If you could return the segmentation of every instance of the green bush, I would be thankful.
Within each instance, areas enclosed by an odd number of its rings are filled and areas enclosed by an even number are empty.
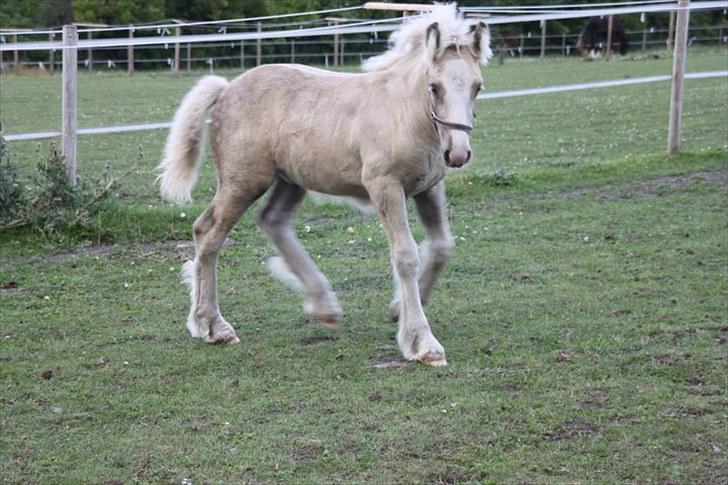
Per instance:
[[[0,135],[0,227],[11,224],[20,217],[26,207],[25,202],[25,194],[23,185],[19,182],[17,167],[10,161],[10,154],[4,139]]]
[[[30,184],[26,187],[20,181],[16,164],[12,160],[5,141],[0,137],[0,231],[21,228],[31,228],[47,236],[55,235],[63,232],[93,229],[94,224],[93,217],[101,208],[103,201],[107,198],[117,181],[110,177],[108,166],[100,178],[91,180],[78,179],[75,185],[70,184],[66,172],[64,160],[54,144],[49,145],[48,152],[40,158]]]

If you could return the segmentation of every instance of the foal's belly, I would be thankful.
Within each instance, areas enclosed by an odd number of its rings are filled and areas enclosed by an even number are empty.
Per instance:
[[[325,147],[315,147],[305,143],[296,143],[294,134],[287,147],[279,149],[276,155],[276,166],[282,176],[289,181],[307,189],[332,195],[351,196],[361,198],[369,198],[361,180],[361,162],[357,157],[333,143]]]
[[[348,151],[331,147],[327,150],[312,155],[292,148],[290,156],[278,158],[276,163],[280,174],[288,181],[313,191],[334,195],[355,197],[362,199],[370,199],[362,175],[364,169],[371,178],[372,171],[363,166],[367,163]],[[400,185],[408,197],[426,191],[442,180],[448,172],[443,161],[435,159],[414,159],[406,162],[389,161],[373,178],[382,177]]]

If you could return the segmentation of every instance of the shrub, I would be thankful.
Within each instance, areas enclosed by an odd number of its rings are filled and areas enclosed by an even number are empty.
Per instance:
[[[91,229],[93,225],[93,217],[101,208],[103,201],[107,198],[117,181],[110,177],[108,165],[100,178],[92,180],[79,179],[75,186],[70,184],[67,178],[64,160],[54,144],[49,145],[48,152],[40,158],[29,187],[25,187],[19,180],[17,167],[11,158],[4,140],[0,136],[0,217],[0,229],[4,230],[29,227],[49,236],[70,230]]]
[[[25,208],[25,194],[23,185],[19,182],[17,167],[11,162],[9,150],[4,139],[0,135],[0,227],[13,224],[13,222],[22,218],[22,214]]]

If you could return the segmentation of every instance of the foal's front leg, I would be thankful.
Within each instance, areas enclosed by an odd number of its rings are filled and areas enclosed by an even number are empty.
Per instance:
[[[423,259],[419,278],[420,296],[423,305],[427,304],[434,285],[451,256],[453,248],[453,239],[451,234],[447,217],[444,182],[442,181],[430,189],[414,196],[417,212],[426,233],[426,240],[421,243],[421,255]],[[401,304],[401,292],[399,282],[395,276],[395,296],[389,307],[390,316],[394,322],[399,319]]]
[[[409,228],[404,190],[396,180],[386,179],[378,179],[367,186],[372,201],[389,240],[393,268],[400,285],[402,308],[397,336],[397,340],[404,357],[409,360],[418,360],[434,366],[446,366],[445,351],[433,335],[423,310],[418,281],[419,256],[417,246]]]

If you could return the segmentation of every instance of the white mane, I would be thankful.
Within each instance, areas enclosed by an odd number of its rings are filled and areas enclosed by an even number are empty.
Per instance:
[[[403,58],[415,56],[424,51],[426,34],[428,27],[437,22],[440,35],[440,48],[444,49],[452,45],[466,46],[473,44],[472,26],[477,25],[478,21],[467,20],[459,13],[456,2],[446,4],[435,4],[428,14],[412,17],[404,22],[400,29],[392,33],[389,39],[390,48],[382,54],[368,59],[362,64],[362,69],[367,72],[384,70]],[[483,32],[480,44],[480,61],[484,66],[492,55],[490,47],[490,35],[487,27]]]

